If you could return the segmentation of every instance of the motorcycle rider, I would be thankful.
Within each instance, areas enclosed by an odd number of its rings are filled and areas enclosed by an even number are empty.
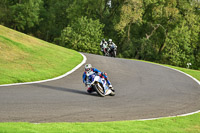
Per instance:
[[[111,47],[113,46],[117,48],[116,44],[113,42],[112,43],[112,39],[109,39],[108,42],[108,46]]]
[[[109,47],[108,46],[108,44],[106,40],[104,39],[102,39],[101,43],[100,41],[100,46],[101,50],[103,53],[104,55],[105,53],[105,48]]]
[[[112,43],[112,39],[109,39],[108,44],[108,52],[112,58],[112,56],[115,57],[116,55],[117,47],[113,41]]]
[[[93,68],[91,64],[86,64],[85,66],[85,70],[82,76],[83,82],[83,84],[84,82],[86,86],[87,84],[87,78],[91,83],[92,81],[91,82],[92,78],[91,75],[93,75],[95,73],[100,76],[104,78],[107,82],[109,86],[109,87],[113,92],[114,90],[109,80],[108,81],[107,73],[99,71],[98,69],[94,68]],[[88,93],[91,93],[95,90],[91,90],[93,89],[89,87],[87,90]]]

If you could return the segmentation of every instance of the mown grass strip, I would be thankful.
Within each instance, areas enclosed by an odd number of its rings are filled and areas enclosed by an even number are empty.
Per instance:
[[[134,133],[132,132],[141,133],[192,133],[196,133],[200,132],[200,113],[198,113],[193,115],[184,117],[164,118],[155,120],[139,121],[131,121],[109,122],[101,122],[79,123],[41,123],[37,124],[29,123],[0,123],[0,132],[11,133],[9,132],[22,133],[47,133],[52,132],[61,133],[59,132],[66,133],[103,133],[101,132],[110,133],[122,133],[120,132],[129,133]]]

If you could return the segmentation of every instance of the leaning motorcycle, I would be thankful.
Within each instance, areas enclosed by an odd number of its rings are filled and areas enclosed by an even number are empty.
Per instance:
[[[116,57],[117,47],[113,46],[111,46],[108,51],[109,51],[109,56],[112,57]]]
[[[109,52],[110,48],[104,48],[104,56],[109,56]]]
[[[103,97],[107,95],[114,96],[115,94],[115,92],[114,92],[109,88],[105,79],[95,74],[89,76],[92,76],[92,81],[91,83],[87,82],[87,86],[91,88],[92,90],[96,91],[99,96]]]

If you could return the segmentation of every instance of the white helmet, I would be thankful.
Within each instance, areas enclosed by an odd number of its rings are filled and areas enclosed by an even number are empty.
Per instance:
[[[86,64],[85,66],[85,70],[86,72],[90,72],[92,67],[92,65],[90,64]]]
[[[110,42],[112,42],[112,39],[107,40]]]

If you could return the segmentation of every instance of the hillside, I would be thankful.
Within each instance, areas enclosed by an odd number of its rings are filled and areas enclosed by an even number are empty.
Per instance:
[[[22,82],[26,82],[42,80],[51,78],[59,76],[65,73],[73,68],[82,61],[82,56],[78,52],[58,46],[38,39],[16,31],[5,27],[0,24],[0,84],[17,83]]]

